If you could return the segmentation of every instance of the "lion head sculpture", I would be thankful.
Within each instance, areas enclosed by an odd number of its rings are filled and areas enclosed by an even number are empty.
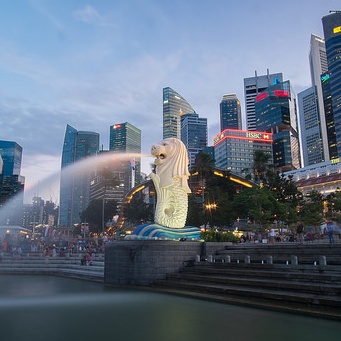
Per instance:
[[[159,178],[159,184],[160,188],[163,188],[174,185],[174,177],[181,178],[181,187],[186,193],[190,193],[191,191],[188,185],[188,178],[190,174],[188,170],[188,164],[189,162],[187,150],[185,146],[182,141],[176,138],[167,138],[162,141],[157,145],[153,145],[151,149],[151,154],[156,158],[154,162],[156,169],[156,173]]]

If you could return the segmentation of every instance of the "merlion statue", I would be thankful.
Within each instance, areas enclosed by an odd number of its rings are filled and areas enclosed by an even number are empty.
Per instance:
[[[157,196],[157,201],[154,222],[171,228],[183,228],[186,222],[188,206],[188,195],[191,191],[188,185],[188,176],[189,178],[188,165],[189,161],[186,147],[181,140],[174,138],[167,138],[157,145],[153,145],[151,149],[151,154],[156,157],[154,163],[156,167],[156,173],[152,173],[150,176],[154,184]]]
[[[189,162],[187,150],[182,141],[176,138],[168,138],[151,147],[151,153],[155,158],[154,164],[155,166],[155,173],[151,173],[150,176],[154,184],[156,192],[156,208],[154,216],[154,223],[141,225],[136,227],[132,235],[126,237],[126,239],[145,239],[200,240],[200,229],[197,227],[185,226],[188,208],[188,195],[191,191],[188,185],[188,179],[189,175],[188,166]]]

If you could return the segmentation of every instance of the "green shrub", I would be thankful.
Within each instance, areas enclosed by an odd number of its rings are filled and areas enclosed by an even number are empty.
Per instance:
[[[225,233],[211,231],[207,231],[205,232],[201,232],[201,236],[200,234],[201,239],[207,242],[226,242],[239,243],[239,238],[232,233],[233,232],[223,232]]]

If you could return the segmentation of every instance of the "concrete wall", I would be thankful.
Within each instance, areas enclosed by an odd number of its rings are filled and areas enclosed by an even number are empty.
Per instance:
[[[118,285],[149,285],[156,279],[161,279],[166,278],[166,274],[178,272],[184,261],[192,260],[196,260],[198,255],[202,257],[207,257],[207,253],[213,253],[215,248],[224,249],[226,243],[211,243],[208,251],[206,243],[195,241],[186,241],[182,242],[176,241],[154,240],[140,240],[138,241],[128,240],[126,241],[118,241],[106,244],[105,257],[105,269],[104,282],[109,284]]]

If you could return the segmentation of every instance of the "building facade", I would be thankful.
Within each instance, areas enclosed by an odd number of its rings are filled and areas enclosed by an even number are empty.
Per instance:
[[[321,75],[328,72],[328,68],[326,52],[324,39],[316,35],[312,34],[310,42],[309,61],[310,66],[311,80],[312,87],[315,88],[317,99],[318,116],[317,117],[318,123],[320,126],[322,142],[323,150],[323,158],[322,162],[330,159],[329,152],[329,146],[327,132],[325,112],[324,108],[323,93],[321,79]]]
[[[239,100],[235,94],[227,94],[229,95],[224,95],[220,103],[220,131],[227,129],[235,129],[240,130],[242,129],[241,108]]]
[[[272,134],[258,131],[250,131],[230,129],[226,129],[214,137],[214,146],[215,166],[218,168],[230,171],[238,175],[245,176],[252,173],[254,158],[254,152],[257,150],[261,151],[269,155],[269,164],[273,164]]]
[[[22,216],[24,193],[25,178],[21,174],[22,148],[20,145],[13,141],[6,141],[0,140],[0,155],[1,159],[0,176],[0,224],[7,225],[22,225]]]
[[[283,173],[287,177],[291,177],[297,188],[304,195],[306,195],[312,191],[316,191],[320,193],[325,196],[338,190],[341,186],[341,163],[339,162],[328,161],[315,165],[308,166],[303,168]]]
[[[163,139],[168,138],[176,138],[181,139],[181,115],[189,113],[195,113],[195,111],[192,107],[183,97],[170,87],[165,87],[167,88],[163,88]]]
[[[255,71],[255,77],[244,78],[244,93],[245,103],[246,125],[246,130],[258,130],[256,126],[255,107],[255,98],[267,88],[272,84],[276,84],[283,81],[283,77],[282,73],[270,74],[268,69],[266,75],[257,76],[259,75]]]
[[[317,90],[316,86],[313,86],[297,94],[298,101],[300,128],[300,133],[301,151],[303,167],[314,164],[320,163],[325,161],[322,134],[322,126],[320,120]]]
[[[122,171],[127,173],[129,180],[126,180],[125,187],[130,188],[134,187],[141,182],[141,130],[126,121],[125,123],[115,124],[110,127],[110,136],[109,151],[110,151],[116,154],[126,154],[125,156],[121,155],[122,161]]]
[[[256,126],[258,131],[264,131],[273,133],[273,159],[275,170],[279,172],[283,172],[295,169],[301,168],[300,150],[298,130],[298,122],[296,102],[296,96],[288,80],[271,86],[257,96],[255,101]]]
[[[339,162],[339,157],[338,153],[336,133],[335,128],[335,124],[333,110],[332,99],[330,87],[330,76],[329,72],[328,72],[321,75],[322,94],[323,98],[324,109],[325,117],[326,128],[328,147],[328,151],[329,159],[335,162]]]
[[[94,170],[94,164],[90,162],[86,163],[84,161],[98,154],[99,148],[99,134],[95,132],[85,131],[78,131],[70,125],[67,125],[65,134],[62,154],[60,188],[60,200],[59,223],[59,227],[72,227],[76,224],[81,223],[80,219],[80,215],[88,206],[90,199],[90,188],[91,174]]]
[[[207,145],[208,134],[207,123],[207,118],[200,118],[198,114],[194,113],[189,113],[181,116],[181,139],[187,148],[189,160],[189,170],[195,165],[195,156],[204,149]]]
[[[339,158],[341,155],[341,11],[332,11],[329,15],[324,16],[322,20],[324,35],[328,67],[328,71],[330,76],[330,89],[335,126],[335,129],[338,153]]]

